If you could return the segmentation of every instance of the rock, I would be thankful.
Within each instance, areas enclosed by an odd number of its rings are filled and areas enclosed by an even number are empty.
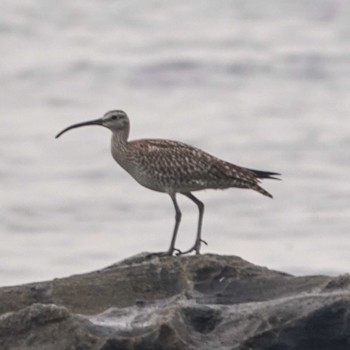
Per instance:
[[[335,277],[319,276],[297,277],[254,265],[235,256],[208,255],[160,258],[144,253],[98,271],[45,282],[0,288],[0,349],[44,350],[140,350],[157,349],[178,350],[195,349],[246,350],[250,349],[289,350],[341,350],[350,349],[350,275]]]

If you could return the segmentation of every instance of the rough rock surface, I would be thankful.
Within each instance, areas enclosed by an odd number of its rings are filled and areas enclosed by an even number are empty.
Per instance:
[[[335,277],[319,276],[297,277],[254,265],[234,256],[209,255],[159,258],[141,254],[104,269],[86,274],[44,282],[12,287],[0,287],[0,350],[25,350],[95,350],[202,349],[243,350],[254,349],[285,350],[345,350],[350,348],[350,275]]]

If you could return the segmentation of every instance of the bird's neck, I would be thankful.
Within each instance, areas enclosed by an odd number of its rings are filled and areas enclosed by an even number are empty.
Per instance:
[[[112,135],[111,143],[112,151],[113,156],[120,155],[124,154],[127,150],[128,142],[128,134],[129,134],[128,130],[118,130],[118,132],[113,132]]]

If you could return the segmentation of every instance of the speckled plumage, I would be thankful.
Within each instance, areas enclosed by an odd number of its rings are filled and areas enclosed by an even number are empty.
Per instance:
[[[251,188],[263,194],[272,197],[269,193],[263,189],[258,184],[259,181],[257,177],[251,170],[237,166],[217,158],[197,148],[180,142],[167,140],[153,139],[135,140],[128,143],[126,148],[118,147],[118,142],[117,138],[113,137],[112,142],[112,154],[115,160],[141,184],[146,187],[161,192],[189,192],[207,189],[224,189],[232,187],[243,188]]]
[[[184,254],[194,251],[199,254],[201,243],[205,241],[201,240],[201,230],[204,206],[191,192],[207,189],[245,188],[254,190],[264,195],[273,198],[270,194],[259,185],[260,179],[264,178],[271,179],[276,179],[275,175],[279,173],[254,170],[235,165],[220,159],[192,146],[176,141],[157,139],[145,139],[128,141],[130,123],[127,114],[120,110],[114,110],[106,113],[103,118],[70,126],[59,133],[56,137],[71,129],[88,125],[100,125],[109,128],[112,132],[111,149],[113,158],[140,184],[152,190],[168,193],[172,200],[175,208],[176,216],[174,231],[169,249],[165,254],[172,255],[175,250],[180,254]],[[176,201],[176,193],[180,193],[188,197],[199,207],[199,217],[195,244],[184,253],[175,248],[175,241],[181,217],[181,212]]]

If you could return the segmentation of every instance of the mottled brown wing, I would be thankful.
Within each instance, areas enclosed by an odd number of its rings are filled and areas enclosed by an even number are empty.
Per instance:
[[[257,183],[257,179],[252,172],[217,158],[195,147],[180,142],[165,140],[158,140],[141,140],[133,141],[133,149],[137,151],[140,160],[142,157],[141,165],[144,171],[153,172],[158,179],[163,182],[168,181],[172,184],[176,182],[178,185],[198,186],[198,188],[206,188],[249,187],[249,184],[253,185]]]

